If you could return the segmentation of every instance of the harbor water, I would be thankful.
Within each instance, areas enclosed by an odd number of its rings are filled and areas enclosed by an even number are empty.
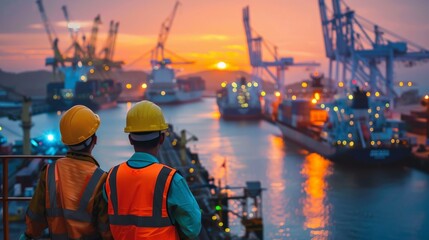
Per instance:
[[[403,167],[377,168],[361,168],[337,165],[291,142],[282,139],[280,131],[276,126],[264,121],[225,121],[220,118],[214,98],[206,98],[198,102],[180,105],[162,106],[168,122],[173,124],[175,131],[186,130],[197,137],[198,141],[189,142],[188,147],[199,154],[200,160],[212,176],[223,185],[234,187],[244,186],[246,182],[259,180],[264,188],[263,199],[264,239],[429,239],[429,175],[414,169]],[[98,144],[95,149],[94,155],[105,171],[129,158],[133,151],[123,130],[127,109],[131,108],[131,103],[124,103],[115,108],[99,111],[102,122],[98,135]],[[49,133],[58,133],[59,114],[54,113],[33,116],[34,127],[31,132],[33,137]],[[11,140],[19,139],[21,131],[18,123],[2,118],[0,122],[3,127],[3,133]],[[244,229],[235,215],[231,215],[231,232],[241,235]],[[231,209],[238,212],[238,204],[231,202]]]

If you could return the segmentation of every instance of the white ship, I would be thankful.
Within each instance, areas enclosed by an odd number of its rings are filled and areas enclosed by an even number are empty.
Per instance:
[[[205,83],[201,78],[197,77],[192,77],[185,79],[176,79],[174,70],[168,66],[169,61],[166,59],[154,67],[153,67],[148,86],[145,93],[145,98],[149,100],[158,104],[171,104],[188,102],[197,101],[201,99],[203,92],[205,88]]]

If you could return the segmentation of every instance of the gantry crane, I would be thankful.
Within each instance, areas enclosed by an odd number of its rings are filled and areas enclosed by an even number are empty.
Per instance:
[[[97,34],[98,36],[99,25],[102,24],[100,15],[98,15],[94,18],[93,25],[91,30],[91,34],[90,39],[88,43],[87,48],[88,57],[91,58],[95,58],[96,56],[95,54],[96,50]]]
[[[319,64],[314,62],[309,63],[303,62],[299,63],[295,63],[293,57],[279,57],[277,51],[277,47],[270,48],[260,35],[255,36],[251,33],[255,31],[250,26],[249,8],[247,5],[243,10],[243,20],[246,36],[249,55],[250,62],[252,67],[252,75],[256,81],[260,80],[263,72],[265,71],[276,84],[277,90],[282,94],[284,90],[285,80],[285,71],[288,67],[297,66],[306,66],[308,67],[319,66]],[[262,51],[262,46],[265,46],[272,56],[274,60],[268,61],[263,60]],[[276,71],[275,73],[270,69],[275,67]]]
[[[161,27],[158,37],[157,45],[156,46],[152,51],[151,64],[153,67],[157,65],[161,62],[166,62],[165,55],[164,56],[165,45],[176,14],[177,10],[179,6],[179,1],[176,1],[176,2],[173,9],[171,13],[162,24]]]
[[[394,88],[394,62],[397,61],[405,62],[408,66],[412,66],[415,62],[429,59],[429,50],[411,42],[379,26],[364,18],[359,16],[346,5],[343,1],[337,0],[332,0],[332,10],[329,10],[325,3],[325,0],[319,0],[319,4],[326,54],[329,59],[329,77],[332,78],[332,72],[333,64],[335,64],[335,80],[346,84],[349,88],[355,84],[359,84],[363,87],[367,87],[371,93],[379,92],[392,100],[396,95]],[[328,18],[328,9],[331,14]],[[340,71],[342,71],[342,75],[340,78]]]
[[[170,63],[179,64],[190,64],[195,62],[189,61],[181,57],[166,49],[165,46],[168,37],[178,8],[181,2],[177,1],[176,2],[173,9],[169,16],[165,19],[161,26],[160,32],[159,33],[156,47],[151,51],[151,66],[154,67],[158,66],[160,64],[172,64]],[[180,62],[176,61],[172,63],[171,59],[167,58],[165,52],[167,52],[171,55],[173,55],[177,58],[183,60]]]
[[[54,79],[58,79],[57,78],[58,65],[65,66],[65,60],[59,49],[58,44],[58,37],[57,37],[54,29],[50,23],[50,22],[47,16],[43,5],[42,0],[36,0],[41,17],[48,37],[49,43],[54,53],[54,57],[48,58],[46,58],[45,65],[48,66],[52,66],[53,69]]]
[[[113,67],[120,68],[123,63],[122,61],[113,61],[113,57],[115,48],[116,40],[119,26],[119,22],[117,22],[111,21],[110,24],[108,36],[106,40],[105,45],[99,54],[104,65],[107,66]]]
[[[83,43],[81,44],[78,41],[78,35],[79,27],[77,26],[72,26],[70,20],[68,12],[67,7],[68,6],[64,5],[62,7],[63,12],[67,25],[70,35],[72,43],[70,47],[64,52],[65,56],[72,48],[73,52],[73,56],[71,60],[73,66],[77,65],[79,61],[81,61],[85,62],[86,57],[87,59],[87,54],[85,50],[81,45],[86,44],[85,43],[85,37],[83,37]]]
[[[66,6],[62,6],[63,13],[67,23],[72,41],[72,45],[63,52],[60,52],[58,45],[58,39],[45,11],[42,0],[36,0],[48,38],[50,44],[54,52],[54,57],[46,58],[46,65],[52,65],[55,79],[59,69],[63,72],[65,79],[65,83],[72,82],[71,86],[74,86],[75,82],[81,79],[87,79],[86,74],[91,69],[92,74],[94,70],[102,72],[107,71],[113,68],[121,68],[123,61],[114,61],[113,57],[119,23],[111,22],[109,32],[105,45],[98,55],[95,53],[98,29],[101,22],[99,15],[94,19],[90,40],[87,44],[84,36],[82,37],[82,41],[79,41],[77,29],[72,29],[69,14]],[[74,50],[72,56],[67,56],[70,50]],[[76,78],[72,80],[68,78]]]

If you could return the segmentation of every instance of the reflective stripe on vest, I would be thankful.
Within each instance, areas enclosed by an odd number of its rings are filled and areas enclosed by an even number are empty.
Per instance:
[[[118,215],[118,205],[117,186],[116,182],[117,176],[117,172],[120,165],[113,168],[109,178],[110,192],[110,196],[109,196],[113,209],[113,215],[109,214],[110,224],[115,225],[122,225],[120,226],[133,225],[139,227],[162,227],[173,226],[168,216],[166,217],[162,217],[162,212],[163,194],[168,177],[172,170],[173,169],[163,166],[158,175],[154,191],[152,212],[152,216]]]
[[[79,238],[75,239],[69,237],[67,233],[63,233],[65,234],[51,234],[51,239],[54,240],[100,240],[100,237],[98,236],[83,236]]]
[[[96,186],[98,183],[104,172],[99,168],[97,168],[91,177],[84,191],[80,200],[78,210],[73,210],[63,209],[58,206],[56,198],[57,195],[55,177],[55,163],[51,163],[48,168],[48,182],[47,184],[50,202],[51,207],[46,209],[46,213],[47,217],[65,217],[63,218],[84,222],[92,222],[92,216],[86,210],[87,206]]]

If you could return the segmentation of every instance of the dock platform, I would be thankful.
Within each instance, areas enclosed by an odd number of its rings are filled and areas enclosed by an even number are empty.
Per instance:
[[[187,181],[188,185],[199,205],[202,213],[202,223],[203,227],[200,234],[199,239],[203,240],[207,239],[263,239],[263,230],[262,211],[248,215],[246,206],[252,203],[256,205],[262,204],[262,189],[259,181],[251,182],[246,182],[246,187],[241,187],[242,195],[234,196],[229,196],[226,190],[216,186],[213,178],[211,178],[208,172],[202,165],[197,154],[192,152],[186,146],[186,142],[198,140],[195,136],[186,136],[186,131],[182,130],[178,135],[174,130],[170,124],[170,128],[165,140],[161,147],[159,154],[159,161],[178,170],[178,171]],[[243,237],[232,233],[229,227],[228,216],[229,212],[241,216],[241,222],[246,229]],[[242,205],[241,212],[237,213],[233,209],[229,209],[228,201],[237,201]],[[256,209],[263,209],[257,206]],[[255,216],[251,218],[246,216]],[[254,202],[255,198],[258,201]]]

